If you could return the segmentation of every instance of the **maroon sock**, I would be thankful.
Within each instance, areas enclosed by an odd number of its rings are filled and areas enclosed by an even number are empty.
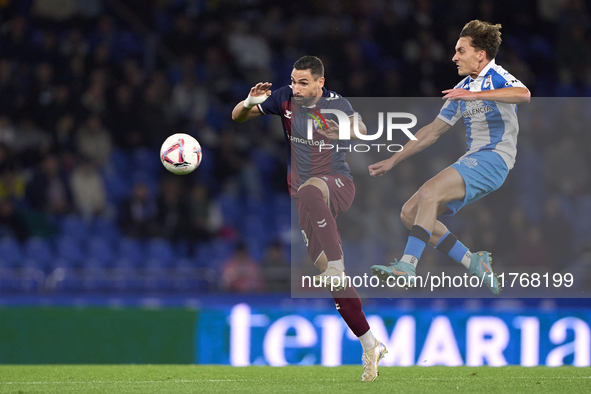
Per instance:
[[[324,200],[322,193],[319,188],[310,185],[302,187],[297,194],[310,218],[314,226],[314,233],[318,238],[322,246],[328,261],[341,260],[341,249],[338,240],[338,235],[336,222],[329,208]]]
[[[355,288],[349,285],[346,289],[338,291],[332,291],[331,293],[334,299],[335,304],[338,311],[348,326],[357,337],[359,337],[368,332],[370,328],[365,315],[362,309],[362,302]]]

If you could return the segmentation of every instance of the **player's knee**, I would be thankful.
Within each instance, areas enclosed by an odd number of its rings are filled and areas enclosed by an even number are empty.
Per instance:
[[[321,190],[317,187],[312,185],[307,185],[302,187],[298,190],[297,195],[298,197],[304,205],[307,205],[314,202],[319,200],[324,201],[323,195]]]
[[[403,207],[401,213],[400,218],[401,216],[401,220],[405,226],[409,229],[414,225],[414,223],[416,215],[416,207],[407,202]]]
[[[316,262],[315,263],[316,268],[321,272],[322,272],[326,271],[328,264],[328,260],[324,252],[323,252]]]
[[[419,204],[422,202],[434,203],[438,203],[438,191],[434,184],[430,182],[426,182],[418,191],[418,196]]]

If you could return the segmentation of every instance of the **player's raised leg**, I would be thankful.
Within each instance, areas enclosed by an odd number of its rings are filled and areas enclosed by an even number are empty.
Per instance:
[[[463,200],[465,196],[465,184],[463,178],[455,168],[449,167],[423,185],[415,195],[404,205],[401,215],[403,223],[412,230],[401,262],[395,261],[389,267],[381,266],[373,266],[371,272],[383,279],[388,276],[403,276],[410,278],[416,275],[415,270],[426,243],[432,244],[439,250],[470,270],[471,274],[481,278],[496,296],[500,290],[497,279],[492,270],[490,253],[483,251],[474,254],[464,245],[440,222],[436,220],[437,216],[449,210],[445,203],[452,201]],[[425,229],[425,227],[432,229],[432,233]],[[435,205],[436,212],[432,213]]]
[[[401,260],[392,262],[389,267],[378,265],[371,268],[373,274],[384,280],[389,276],[404,277],[409,286],[414,285],[415,270],[424,249],[431,238],[436,225],[438,215],[445,207],[445,202],[463,198],[465,194],[464,180],[454,168],[447,168],[422,185],[417,194],[417,213]]]
[[[341,243],[336,224],[335,215],[347,210],[353,200],[355,188],[352,181],[348,179],[332,182],[338,178],[331,176],[325,176],[322,180],[318,178],[313,178],[304,183],[298,190],[298,213],[302,230],[306,235],[308,251],[316,266],[322,273],[314,278],[321,281],[324,279],[333,298],[337,309],[345,322],[351,330],[359,339],[363,349],[364,370],[361,381],[374,381],[378,374],[377,365],[387,352],[385,346],[376,339],[371,331],[363,310],[361,300],[354,286],[342,286],[331,289],[331,276],[338,276],[339,285],[344,275],[344,259],[342,253]],[[333,190],[329,189],[328,184],[340,186],[333,186]],[[332,210],[328,207],[333,203]]]
[[[336,221],[328,206],[329,200],[329,192],[328,187],[324,181],[316,178],[311,178],[298,189],[297,196],[302,208],[300,213],[309,217],[314,233],[321,245],[327,260],[326,267],[322,266],[321,275],[315,277],[315,281],[322,281],[325,287],[330,287],[332,283],[332,277],[337,277],[341,278],[344,268]],[[339,289],[347,285],[339,282]],[[316,266],[320,268],[318,264]]]
[[[473,275],[484,279],[484,282],[495,295],[499,294],[500,288],[495,278],[494,273],[491,277],[492,269],[492,257],[491,253],[484,251],[473,253],[452,233],[448,229],[442,222],[436,221],[429,243],[441,252],[471,271]],[[402,209],[401,218],[406,227],[410,230],[414,224],[415,219],[418,209],[418,193],[416,193],[405,204]],[[445,205],[440,208],[439,215],[449,210],[448,209]]]

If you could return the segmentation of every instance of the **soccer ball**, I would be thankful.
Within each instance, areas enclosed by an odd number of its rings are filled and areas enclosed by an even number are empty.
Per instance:
[[[202,159],[202,150],[200,145],[196,139],[187,134],[178,133],[168,137],[162,145],[160,153],[161,162],[167,170],[175,174],[180,175],[188,174],[195,170],[199,165]]]

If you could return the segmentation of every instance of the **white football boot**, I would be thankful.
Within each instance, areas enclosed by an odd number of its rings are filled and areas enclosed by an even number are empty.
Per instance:
[[[388,351],[385,345],[377,340],[374,348],[363,352],[362,360],[364,364],[364,371],[362,375],[361,381],[373,381],[377,378],[378,374],[378,365],[379,361],[383,358]]]

